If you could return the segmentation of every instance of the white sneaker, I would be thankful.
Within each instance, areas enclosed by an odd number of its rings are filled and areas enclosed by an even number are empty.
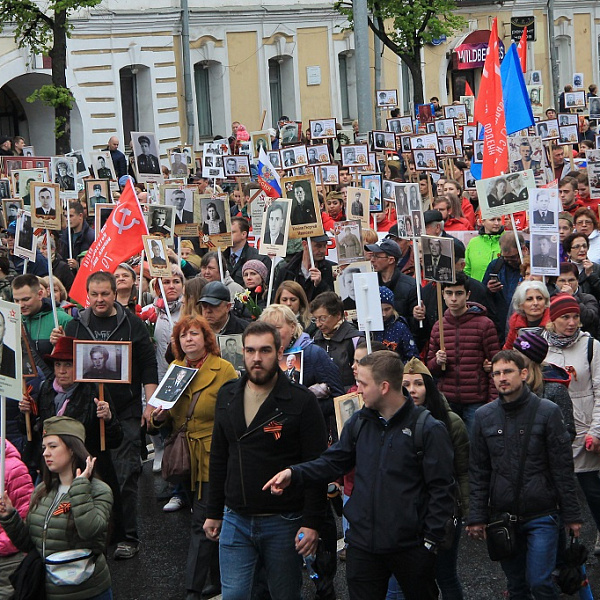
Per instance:
[[[175,512],[183,508],[185,504],[181,498],[177,496],[173,496],[163,508],[163,512]]]
[[[164,448],[157,449],[155,448],[153,464],[152,469],[153,473],[160,473],[162,468],[162,460],[164,452]]]

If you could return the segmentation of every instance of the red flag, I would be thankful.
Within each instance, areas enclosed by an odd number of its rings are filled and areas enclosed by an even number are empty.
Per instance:
[[[70,297],[84,306],[88,304],[86,285],[89,275],[95,272],[101,271],[113,273],[119,264],[128,260],[143,249],[142,235],[148,235],[148,229],[139,202],[135,193],[131,179],[129,179],[121,196],[119,202],[112,211],[96,240],[91,246],[83,259],[70,291]]]
[[[465,82],[465,96],[474,96],[474,94],[468,82]]]
[[[475,102],[474,111],[474,119],[484,127],[484,146],[482,172],[482,179],[500,175],[508,170],[508,160],[506,126],[499,58],[499,41],[497,33],[497,19],[494,19],[489,40],[489,47],[484,66],[478,95]]]
[[[517,47],[517,50],[521,65],[522,70],[525,75],[527,68],[527,26],[525,26],[520,40]]]

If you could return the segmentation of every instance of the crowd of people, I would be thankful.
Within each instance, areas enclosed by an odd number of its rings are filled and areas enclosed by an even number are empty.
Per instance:
[[[583,143],[575,160],[565,160],[563,146],[548,146],[562,208],[559,216],[560,260],[557,276],[531,275],[526,216],[519,217],[516,230],[508,217],[482,218],[476,189],[462,187],[472,159],[472,147],[434,174],[417,171],[410,154],[388,152],[381,164],[384,183],[416,182],[420,192],[403,201],[422,215],[422,234],[453,244],[454,265],[422,264],[416,232],[407,231],[395,201],[379,198],[382,210],[371,214],[357,249],[377,275],[383,330],[366,335],[358,326],[354,294],[342,299],[336,281],[350,289],[358,269],[332,261],[334,225],[346,219],[348,188],[357,187],[357,171],[338,162],[339,184],[317,186],[324,235],[289,240],[285,259],[263,255],[255,238],[250,201],[260,184],[207,180],[199,169],[187,182],[201,194],[228,193],[232,245],[219,253],[200,246],[199,237],[180,239],[167,251],[172,275],[154,281],[138,255],[111,272],[94,271],[86,281],[89,307],[69,301],[69,289],[96,235],[83,198],[68,202],[70,228],[41,241],[34,260],[25,261],[14,253],[16,221],[5,223],[5,251],[0,257],[1,298],[19,304],[34,375],[19,402],[8,401],[5,494],[0,500],[0,598],[11,598],[11,585],[24,586],[22,571],[40,559],[47,598],[109,600],[113,596],[107,556],[123,561],[137,556],[143,542],[138,531],[139,479],[148,435],[154,447],[153,472],[165,474],[165,463],[181,432],[189,455],[189,468],[180,478],[169,477],[171,496],[163,511],[193,510],[184,583],[188,600],[222,593],[224,599],[300,599],[303,558],[321,600],[334,600],[337,560],[345,560],[350,599],[398,598],[460,600],[466,597],[457,571],[462,533],[488,541],[490,555],[502,563],[510,599],[560,597],[555,574],[564,562],[565,534],[578,538],[583,524],[578,487],[600,532],[600,349],[599,343],[600,257],[598,199],[590,198]],[[196,371],[174,406],[167,409],[148,402],[172,365]],[[101,343],[131,342],[131,375],[127,383],[96,383],[102,379],[120,379]],[[76,341],[90,341],[98,371],[81,382],[74,369]],[[108,144],[122,191],[133,175],[115,137]],[[228,140],[233,154],[250,135],[237,121]],[[499,521],[512,536],[509,549],[491,547]],[[335,405],[360,393],[359,407],[349,403],[343,429]],[[336,513],[343,503],[343,548],[338,554]],[[134,181],[140,203],[150,203],[151,190]],[[56,564],[68,559],[77,575],[67,579]],[[164,215],[156,210],[151,226],[164,230]],[[275,129],[269,131],[273,149],[283,143]],[[52,263],[54,298],[49,290],[48,261]],[[442,268],[456,274],[450,281],[436,275]],[[431,99],[436,114],[442,110],[436,98]],[[309,129],[300,140],[311,145]],[[593,551],[600,555],[600,533]],[[0,148],[9,153],[9,139]]]

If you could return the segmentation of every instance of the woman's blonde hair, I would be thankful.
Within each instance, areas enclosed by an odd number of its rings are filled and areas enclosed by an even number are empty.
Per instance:
[[[303,333],[303,329],[298,320],[290,308],[281,304],[271,304],[263,310],[259,318],[259,321],[263,321],[273,325],[283,322],[287,323],[294,328],[294,337],[297,338]]]
[[[528,373],[526,381],[532,392],[539,395],[543,390],[543,385],[544,385],[542,368],[540,364],[534,362],[525,355],[520,353],[523,357]]]

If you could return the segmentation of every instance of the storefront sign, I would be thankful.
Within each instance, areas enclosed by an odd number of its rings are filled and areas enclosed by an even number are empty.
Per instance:
[[[485,62],[489,46],[487,42],[482,43],[472,43],[462,44],[455,48],[454,55],[455,69],[462,70],[483,67]],[[500,60],[502,60],[504,56],[504,45],[500,40],[499,47]]]
[[[520,41],[525,25],[527,28],[527,41],[535,41],[535,16],[526,16],[524,17],[512,17],[510,22],[511,24],[511,39],[516,42]]]

